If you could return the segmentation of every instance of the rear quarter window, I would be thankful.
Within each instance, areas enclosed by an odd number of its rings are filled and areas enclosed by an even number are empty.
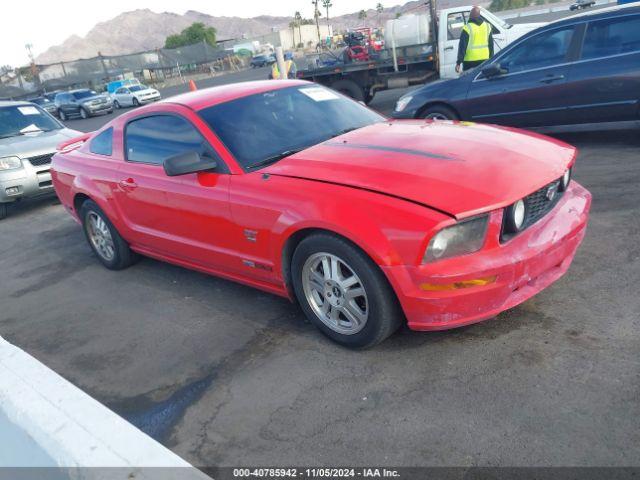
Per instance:
[[[113,148],[112,146],[113,136],[113,128],[111,127],[101,133],[92,139],[89,148],[91,153],[106,156],[111,156]]]

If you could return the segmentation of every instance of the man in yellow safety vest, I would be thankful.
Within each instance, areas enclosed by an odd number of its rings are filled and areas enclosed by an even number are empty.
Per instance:
[[[287,52],[284,57],[285,61],[285,65],[287,74],[287,78],[291,78],[295,79],[297,75],[297,67],[293,59],[293,55],[289,52]],[[277,60],[272,66],[270,77],[272,79],[280,79],[280,73]]]
[[[470,21],[463,27],[459,42],[458,55],[456,65],[456,72],[460,73],[461,68],[466,71],[479,65],[494,55],[494,45],[491,25],[482,18],[479,6],[474,6],[470,13]]]

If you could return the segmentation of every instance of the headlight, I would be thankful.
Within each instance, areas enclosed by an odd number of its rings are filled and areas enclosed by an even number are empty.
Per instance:
[[[406,96],[399,99],[396,104],[395,111],[398,112],[402,112],[411,101],[414,98],[411,96]]]
[[[564,191],[567,189],[570,182],[571,178],[572,169],[568,169],[564,174],[561,180],[560,189],[560,191]]]
[[[19,157],[11,156],[7,157],[0,158],[0,171],[12,170],[22,168],[22,163]]]
[[[523,200],[519,200],[512,205],[506,208],[504,215],[505,215],[505,232],[510,233],[516,233],[520,231],[523,227],[526,215],[526,206]]]
[[[432,238],[426,251],[423,258],[423,263],[431,262],[450,257],[472,253],[480,249],[484,244],[488,223],[488,217],[487,215],[463,221],[455,225],[443,229]]]

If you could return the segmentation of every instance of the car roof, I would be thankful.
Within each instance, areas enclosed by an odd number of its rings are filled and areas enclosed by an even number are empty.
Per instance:
[[[232,100],[252,95],[294,86],[311,85],[311,83],[303,80],[265,80],[263,81],[255,81],[230,84],[203,89],[175,96],[162,101],[159,103],[167,103],[180,104],[188,107],[194,110],[198,110],[222,103]]]
[[[631,6],[627,5],[615,5],[615,6],[579,13],[555,22],[548,25],[555,27],[563,25],[568,25],[585,21],[592,21],[601,19],[612,18],[620,16],[640,13],[640,6],[634,5]]]
[[[32,104],[28,101],[0,101],[0,107],[19,106]]]

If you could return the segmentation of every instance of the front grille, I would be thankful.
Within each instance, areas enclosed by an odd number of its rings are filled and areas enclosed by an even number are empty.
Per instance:
[[[564,192],[560,191],[561,178],[546,185],[523,199],[525,206],[525,218],[523,226],[519,232],[513,233],[505,231],[505,222],[503,221],[501,236],[501,241],[507,241],[528,228],[546,215],[555,206],[562,196]]]
[[[50,164],[53,153],[48,153],[50,154],[41,155],[28,158],[27,159],[31,164],[33,166],[41,166]]]

